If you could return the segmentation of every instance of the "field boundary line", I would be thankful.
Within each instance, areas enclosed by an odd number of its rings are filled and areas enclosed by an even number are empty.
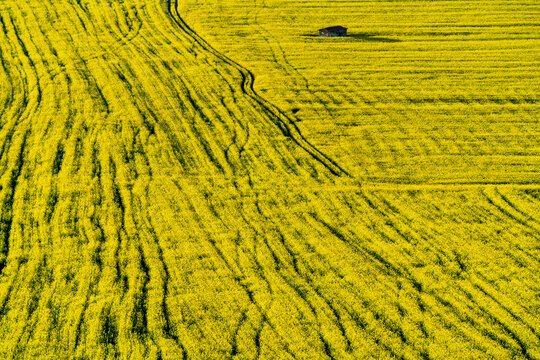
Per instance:
[[[243,93],[249,97],[250,99],[263,108],[267,114],[271,115],[270,120],[280,129],[283,134],[308,153],[312,157],[324,166],[334,175],[352,177],[349,173],[334,160],[322,152],[313,145],[304,137],[296,124],[279,108],[261,96],[255,91],[254,86],[255,76],[252,72],[237,62],[218,51],[189,26],[181,16],[178,10],[178,0],[160,0],[165,13],[169,15],[175,25],[191,38],[205,50],[209,52],[227,64],[239,71],[242,77],[241,88]]]

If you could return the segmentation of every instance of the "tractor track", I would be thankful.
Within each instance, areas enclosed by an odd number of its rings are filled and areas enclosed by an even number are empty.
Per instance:
[[[214,48],[205,40],[196,33],[183,19],[178,11],[178,0],[161,0],[164,11],[169,14],[171,18],[177,25],[180,30],[184,32],[193,39],[195,43],[227,64],[234,67],[241,74],[242,78],[241,86],[242,92],[260,106],[263,111],[267,113],[276,126],[279,128],[283,135],[291,139],[297,145],[303,149],[332,173],[337,176],[350,176],[350,174],[338,164],[312,145],[302,134],[300,130],[293,120],[280,110],[258,94],[254,89],[255,76],[252,72],[233,60],[218,51]]]

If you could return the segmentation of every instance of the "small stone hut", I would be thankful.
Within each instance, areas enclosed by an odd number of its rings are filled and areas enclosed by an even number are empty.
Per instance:
[[[319,34],[319,36],[324,37],[345,37],[347,34],[347,28],[340,26],[331,26],[333,27],[328,27],[318,30]]]

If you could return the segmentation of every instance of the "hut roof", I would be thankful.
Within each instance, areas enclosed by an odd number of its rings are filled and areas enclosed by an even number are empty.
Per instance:
[[[347,28],[340,26],[330,26],[332,27],[327,27],[319,30],[319,31],[324,32],[332,32],[330,33],[339,32],[343,32],[347,30]]]

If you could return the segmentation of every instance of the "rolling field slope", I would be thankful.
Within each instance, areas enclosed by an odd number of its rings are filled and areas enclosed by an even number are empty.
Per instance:
[[[411,2],[303,2],[250,3],[160,0],[2,0],[0,10],[0,359],[353,359],[372,358],[425,359],[535,359],[540,357],[540,210],[538,114],[538,6],[532,1],[496,3],[492,23],[498,25],[475,33],[452,22],[424,18],[424,12],[474,21],[476,10],[456,1],[432,2],[425,8]],[[319,15],[321,24],[346,17],[351,24],[378,24],[377,33],[328,42],[307,35]],[[283,17],[281,11],[298,14],[296,19]],[[430,25],[418,31],[420,19]]]

